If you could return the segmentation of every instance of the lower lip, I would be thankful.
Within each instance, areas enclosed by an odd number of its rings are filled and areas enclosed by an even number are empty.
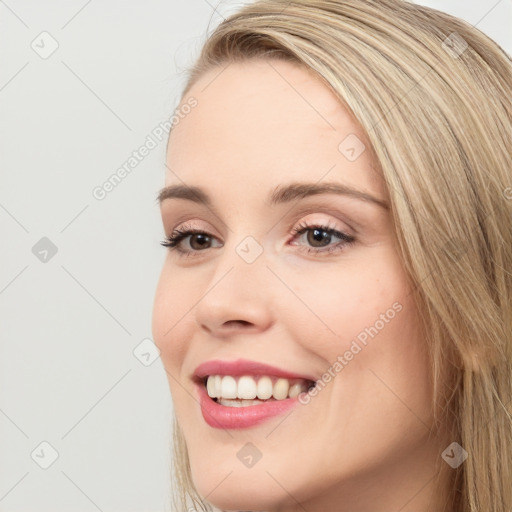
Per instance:
[[[204,385],[202,384],[197,384],[200,400],[201,411],[204,419],[208,425],[215,428],[230,429],[248,428],[257,425],[290,409],[299,403],[298,397],[283,399],[285,400],[274,400],[255,405],[243,407],[230,407],[221,405],[210,398]]]

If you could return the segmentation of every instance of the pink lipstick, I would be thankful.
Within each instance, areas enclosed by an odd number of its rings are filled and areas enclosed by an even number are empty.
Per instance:
[[[250,376],[257,378],[265,376],[275,379],[282,379],[308,381],[315,382],[313,376],[296,373],[263,363],[241,359],[233,361],[214,360],[203,363],[196,368],[193,377],[196,383],[196,387],[203,417],[208,425],[215,428],[234,429],[246,428],[258,425],[271,418],[282,414],[299,404],[299,395],[291,397],[292,393],[287,398],[279,399],[270,398],[261,400],[260,403],[241,406],[224,405],[209,395],[205,384],[208,377],[229,375],[233,377]],[[299,387],[296,392],[302,388]]]

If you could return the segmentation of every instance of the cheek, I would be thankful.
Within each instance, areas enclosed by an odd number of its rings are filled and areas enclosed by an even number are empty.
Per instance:
[[[187,334],[185,330],[190,323],[187,319],[187,314],[194,302],[192,295],[188,290],[193,290],[193,286],[186,285],[181,278],[171,271],[170,265],[165,264],[156,289],[153,307],[152,326],[153,339],[160,352],[162,360],[166,369],[179,368],[186,353],[187,341]]]
[[[349,349],[352,340],[357,339],[363,344],[378,332],[386,330],[391,323],[398,324],[398,318],[409,291],[403,272],[392,252],[384,247],[381,251],[374,251],[371,259],[346,260],[338,265],[327,265],[323,268],[317,268],[308,280],[306,272],[300,276],[287,275],[289,287],[298,298],[290,297],[287,302],[294,305],[294,314],[300,324],[300,332],[309,332],[310,336],[300,336],[298,340],[307,337],[315,341],[316,352],[332,357]]]
[[[153,340],[160,351],[160,355],[170,390],[175,413],[185,427],[185,434],[190,433],[190,425],[197,424],[200,418],[194,417],[192,422],[190,416],[192,409],[191,405],[195,403],[192,398],[189,390],[185,390],[184,386],[188,378],[183,372],[184,362],[189,350],[191,335],[190,309],[197,300],[188,290],[193,290],[193,286],[184,282],[184,278],[176,275],[169,265],[164,265],[156,290],[153,308],[152,327]]]
[[[292,335],[314,359],[321,361],[325,372],[322,376],[335,401],[341,400],[346,407],[355,410],[365,408],[365,414],[373,410],[383,414],[396,406],[400,413],[409,414],[401,401],[413,408],[425,423],[429,423],[430,399],[430,370],[427,347],[419,329],[419,318],[405,274],[393,253],[382,250],[379,256],[360,265],[356,271],[348,264],[335,271],[330,267],[323,271],[315,271],[314,279],[295,281],[294,291],[301,300],[295,302],[294,317],[298,319]],[[338,407],[334,407],[328,412],[334,425],[339,419],[337,415]],[[324,406],[322,399],[317,401],[317,406]]]
[[[327,381],[325,394],[314,407],[329,411],[323,415],[333,427],[343,425],[349,438],[359,441],[364,447],[364,439],[370,439],[378,424],[381,439],[367,444],[368,458],[379,453],[384,458],[389,455],[387,446],[392,446],[397,432],[414,437],[425,433],[425,426],[432,424],[430,370],[427,346],[418,327],[418,314],[412,298],[404,293],[400,296],[397,289],[396,294],[378,300],[378,294],[371,300],[360,303],[360,310],[347,314],[341,313],[337,324],[339,336],[328,346],[321,347],[328,360],[331,377],[325,372],[323,378]]]

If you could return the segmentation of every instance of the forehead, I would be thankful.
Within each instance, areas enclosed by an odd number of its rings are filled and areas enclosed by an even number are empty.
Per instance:
[[[213,188],[229,181],[235,187],[234,181],[247,183],[254,182],[274,185],[291,180],[319,181],[324,177],[357,186],[385,197],[386,191],[375,161],[370,154],[370,147],[362,129],[353,115],[324,83],[312,72],[289,62],[273,60],[254,59],[243,63],[231,63],[226,67],[213,68],[200,77],[183,100],[182,105],[192,96],[198,103],[173,129],[168,144],[168,166],[181,178],[194,184],[210,184]],[[361,150],[363,143],[366,148],[356,160],[349,160],[346,155],[346,148],[355,144]],[[165,184],[173,184],[179,181],[168,171]]]

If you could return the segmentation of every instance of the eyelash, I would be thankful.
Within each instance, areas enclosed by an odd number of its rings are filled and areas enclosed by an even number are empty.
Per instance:
[[[355,243],[356,238],[343,232],[341,232],[327,225],[317,224],[308,224],[304,222],[300,224],[292,230],[291,234],[294,238],[310,230],[318,230],[326,232],[331,236],[336,236],[342,240],[329,248],[311,248],[301,249],[299,250],[314,254],[325,253],[337,253],[346,247]],[[175,230],[161,242],[161,245],[167,247],[169,250],[177,252],[179,256],[195,256],[195,253],[199,253],[204,252],[201,250],[193,250],[191,251],[182,249],[179,245],[181,241],[190,235],[199,234],[210,236],[207,232],[198,229],[190,228],[185,225],[180,229]]]

